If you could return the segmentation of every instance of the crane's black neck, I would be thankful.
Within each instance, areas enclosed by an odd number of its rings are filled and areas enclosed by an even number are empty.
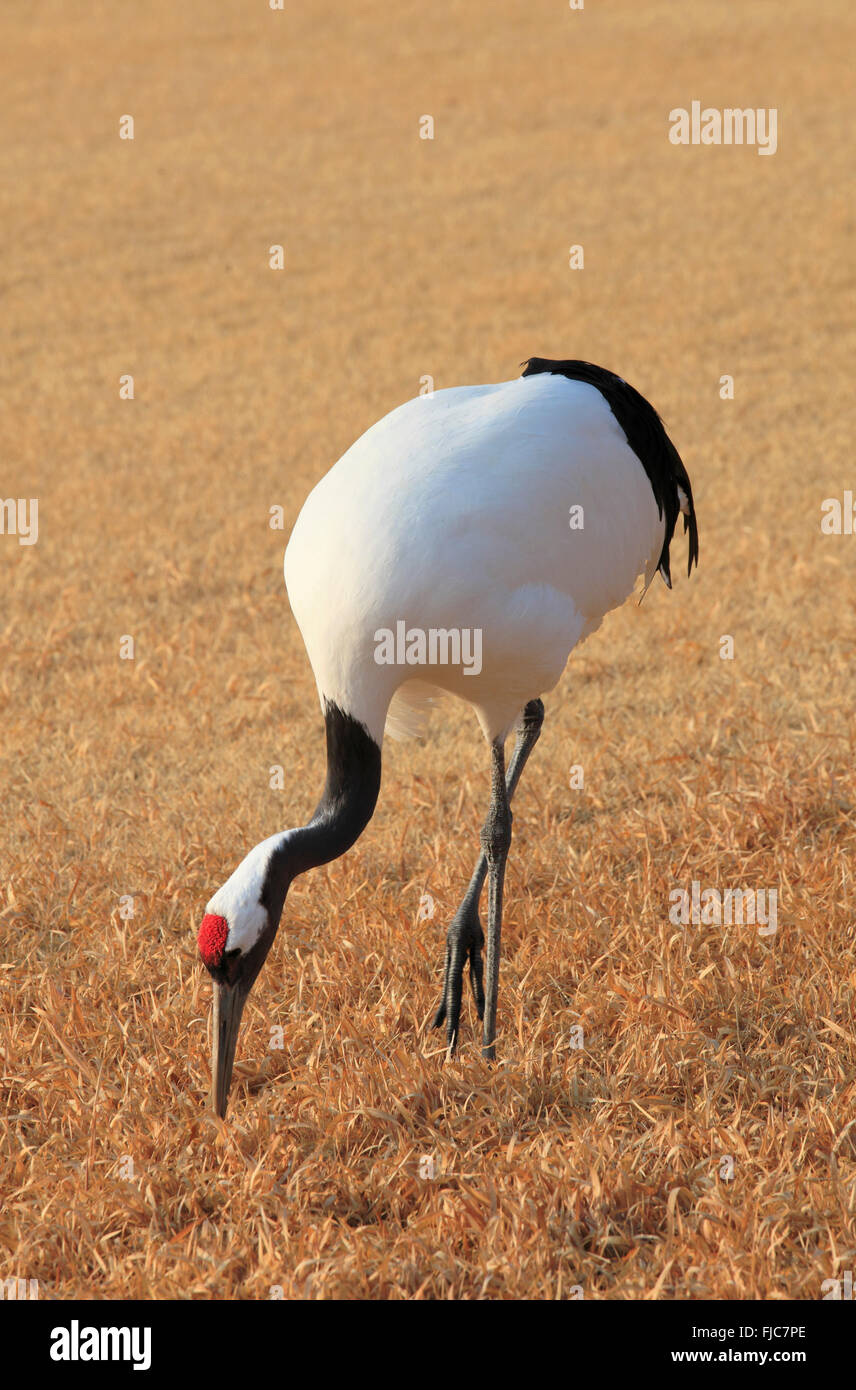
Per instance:
[[[272,855],[261,899],[273,920],[278,920],[290,882],[299,874],[338,858],[351,847],[366,827],[375,809],[381,781],[381,750],[364,725],[332,703],[325,703],[327,761],[326,781],[321,798],[309,822],[304,826],[288,833],[282,846]]]

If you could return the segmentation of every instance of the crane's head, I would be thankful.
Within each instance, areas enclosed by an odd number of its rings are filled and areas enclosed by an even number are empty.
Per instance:
[[[197,937],[199,953],[213,980],[214,990],[212,1054],[212,1101],[215,1111],[221,1118],[225,1116],[241,1019],[246,1000],[270,949],[278,928],[289,879],[287,870],[286,835],[276,835],[258,845],[249,853],[227,881],[209,901]]]

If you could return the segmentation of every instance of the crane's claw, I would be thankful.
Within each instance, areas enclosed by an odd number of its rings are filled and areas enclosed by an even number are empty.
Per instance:
[[[469,961],[471,986],[479,1019],[484,1018],[485,996],[483,982],[483,959],[484,935],[476,907],[464,905],[453,920],[447,935],[443,994],[431,1026],[437,1028],[446,1022],[446,1037],[449,1057],[455,1053],[458,1039],[463,987],[463,971],[465,963]]]

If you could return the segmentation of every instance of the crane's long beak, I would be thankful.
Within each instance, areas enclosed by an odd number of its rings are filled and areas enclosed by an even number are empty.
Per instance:
[[[221,1118],[225,1117],[232,1076],[236,1046],[243,1009],[250,989],[240,979],[235,985],[214,982],[212,1057],[212,1082],[211,1099],[215,1113]]]

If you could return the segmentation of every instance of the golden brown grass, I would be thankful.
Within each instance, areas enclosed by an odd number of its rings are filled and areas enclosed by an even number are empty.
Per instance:
[[[0,1009],[4,1094],[0,1273],[37,1279],[48,1297],[351,1297],[507,1297],[808,1298],[856,1261],[856,961],[854,957],[856,537],[820,535],[820,501],[854,484],[847,146],[848,7],[677,5],[424,4],[292,7],[285,15],[240,3],[64,6],[58,1],[3,16],[11,128],[2,144],[4,245],[3,496],[40,497],[39,544],[0,537],[3,800]],[[469,1002],[460,1059],[447,1067],[427,1022],[437,997],[444,931],[473,863],[487,788],[487,756],[474,721],[447,704],[425,745],[387,746],[379,812],[353,852],[292,888],[278,942],[247,1011],[228,1125],[207,1114],[209,985],[195,958],[194,934],[205,900],[257,838],[306,818],[323,779],[322,729],[310,671],[280,584],[284,535],[267,527],[268,508],[281,503],[290,526],[309,487],[360,431],[434,375],[436,386],[507,378],[529,354],[587,357],[618,369],[659,407],[694,479],[701,527],[701,570],[613,616],[571,660],[516,801],[501,984],[499,1065],[483,1064]],[[779,152],[670,147],[667,111],[694,100],[780,108]],[[669,923],[669,890],[690,883],[779,889],[779,933]],[[273,763],[295,768],[284,793],[267,786]],[[567,246],[585,245],[586,270],[567,270]],[[118,401],[120,373],[135,374],[136,400]],[[286,245],[286,270],[267,269],[273,242]],[[421,114],[435,115],[435,141],[416,138]],[[134,144],[117,139],[123,113],[136,117]],[[735,401],[719,400],[721,374],[735,375]],[[124,633],[138,642],[134,663],[117,656]],[[584,765],[585,789],[570,790],[569,765]],[[724,633],[735,636],[735,661],[718,657]],[[416,921],[426,890],[438,910]]]

